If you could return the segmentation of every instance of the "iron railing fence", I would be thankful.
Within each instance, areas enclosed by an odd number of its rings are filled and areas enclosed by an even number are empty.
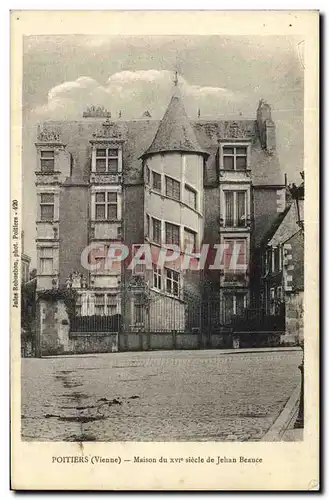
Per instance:
[[[70,320],[70,332],[100,332],[107,333],[124,331],[139,332],[155,332],[202,333],[207,334],[225,332],[254,332],[285,331],[285,315],[283,310],[276,314],[269,314],[263,307],[243,308],[237,311],[227,308],[225,301],[215,298],[208,300],[189,299],[184,301],[172,300],[151,300],[147,303],[134,303],[125,308],[121,306],[122,314],[81,316],[77,314]]]
[[[77,332],[96,333],[101,332],[116,333],[121,330],[121,325],[122,319],[120,314],[110,315],[111,316],[102,315],[80,316],[75,315],[71,320],[70,327],[70,332]]]
[[[285,331],[285,314],[284,310],[281,311],[274,314],[269,314],[265,309],[261,308],[247,308],[238,315],[234,315],[232,318],[232,326],[234,331],[238,332],[247,331],[254,332],[261,331],[265,332],[274,331]]]

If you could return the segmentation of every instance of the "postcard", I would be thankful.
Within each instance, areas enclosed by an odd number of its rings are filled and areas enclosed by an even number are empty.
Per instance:
[[[318,314],[319,216],[318,210],[319,118],[319,12],[309,11],[11,11],[11,361],[12,447],[11,486],[13,490],[279,490],[319,490],[319,322]]]

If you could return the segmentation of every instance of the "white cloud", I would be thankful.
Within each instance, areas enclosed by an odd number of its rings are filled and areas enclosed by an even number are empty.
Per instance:
[[[151,70],[123,71],[112,74],[104,85],[90,77],[82,76],[73,81],[69,81],[59,84],[48,91],[48,103],[34,110],[33,114],[39,119],[80,119],[84,110],[90,105],[103,106],[111,112],[114,118],[121,110],[123,118],[130,119],[139,118],[146,109],[150,111],[151,115],[155,118],[161,118],[170,98],[173,88],[173,72],[166,70]],[[247,113],[247,118],[255,114],[254,103],[250,107],[250,101],[240,93],[225,88],[193,85],[179,75],[179,86],[188,113],[192,118],[196,117],[199,107],[202,116],[215,118],[221,115],[238,115]]]

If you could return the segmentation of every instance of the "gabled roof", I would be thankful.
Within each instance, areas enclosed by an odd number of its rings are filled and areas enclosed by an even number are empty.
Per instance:
[[[181,99],[179,95],[173,95],[166,111],[161,121],[156,134],[151,145],[144,153],[141,157],[156,153],[180,151],[183,152],[200,153],[208,156],[207,152],[201,148],[199,144],[191,124],[188,118]]]

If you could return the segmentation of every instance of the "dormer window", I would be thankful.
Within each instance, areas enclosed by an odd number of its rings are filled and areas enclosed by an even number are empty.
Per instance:
[[[247,168],[247,150],[248,150],[246,146],[235,146],[223,146],[223,166],[224,170],[241,171],[245,171]]]
[[[119,150],[116,148],[96,148],[96,165],[95,169],[97,173],[110,173],[114,174],[118,173],[119,169]]]
[[[54,150],[46,150],[40,152],[41,156],[40,160],[41,166],[41,172],[46,173],[50,173],[54,172],[55,168],[55,159]]]

